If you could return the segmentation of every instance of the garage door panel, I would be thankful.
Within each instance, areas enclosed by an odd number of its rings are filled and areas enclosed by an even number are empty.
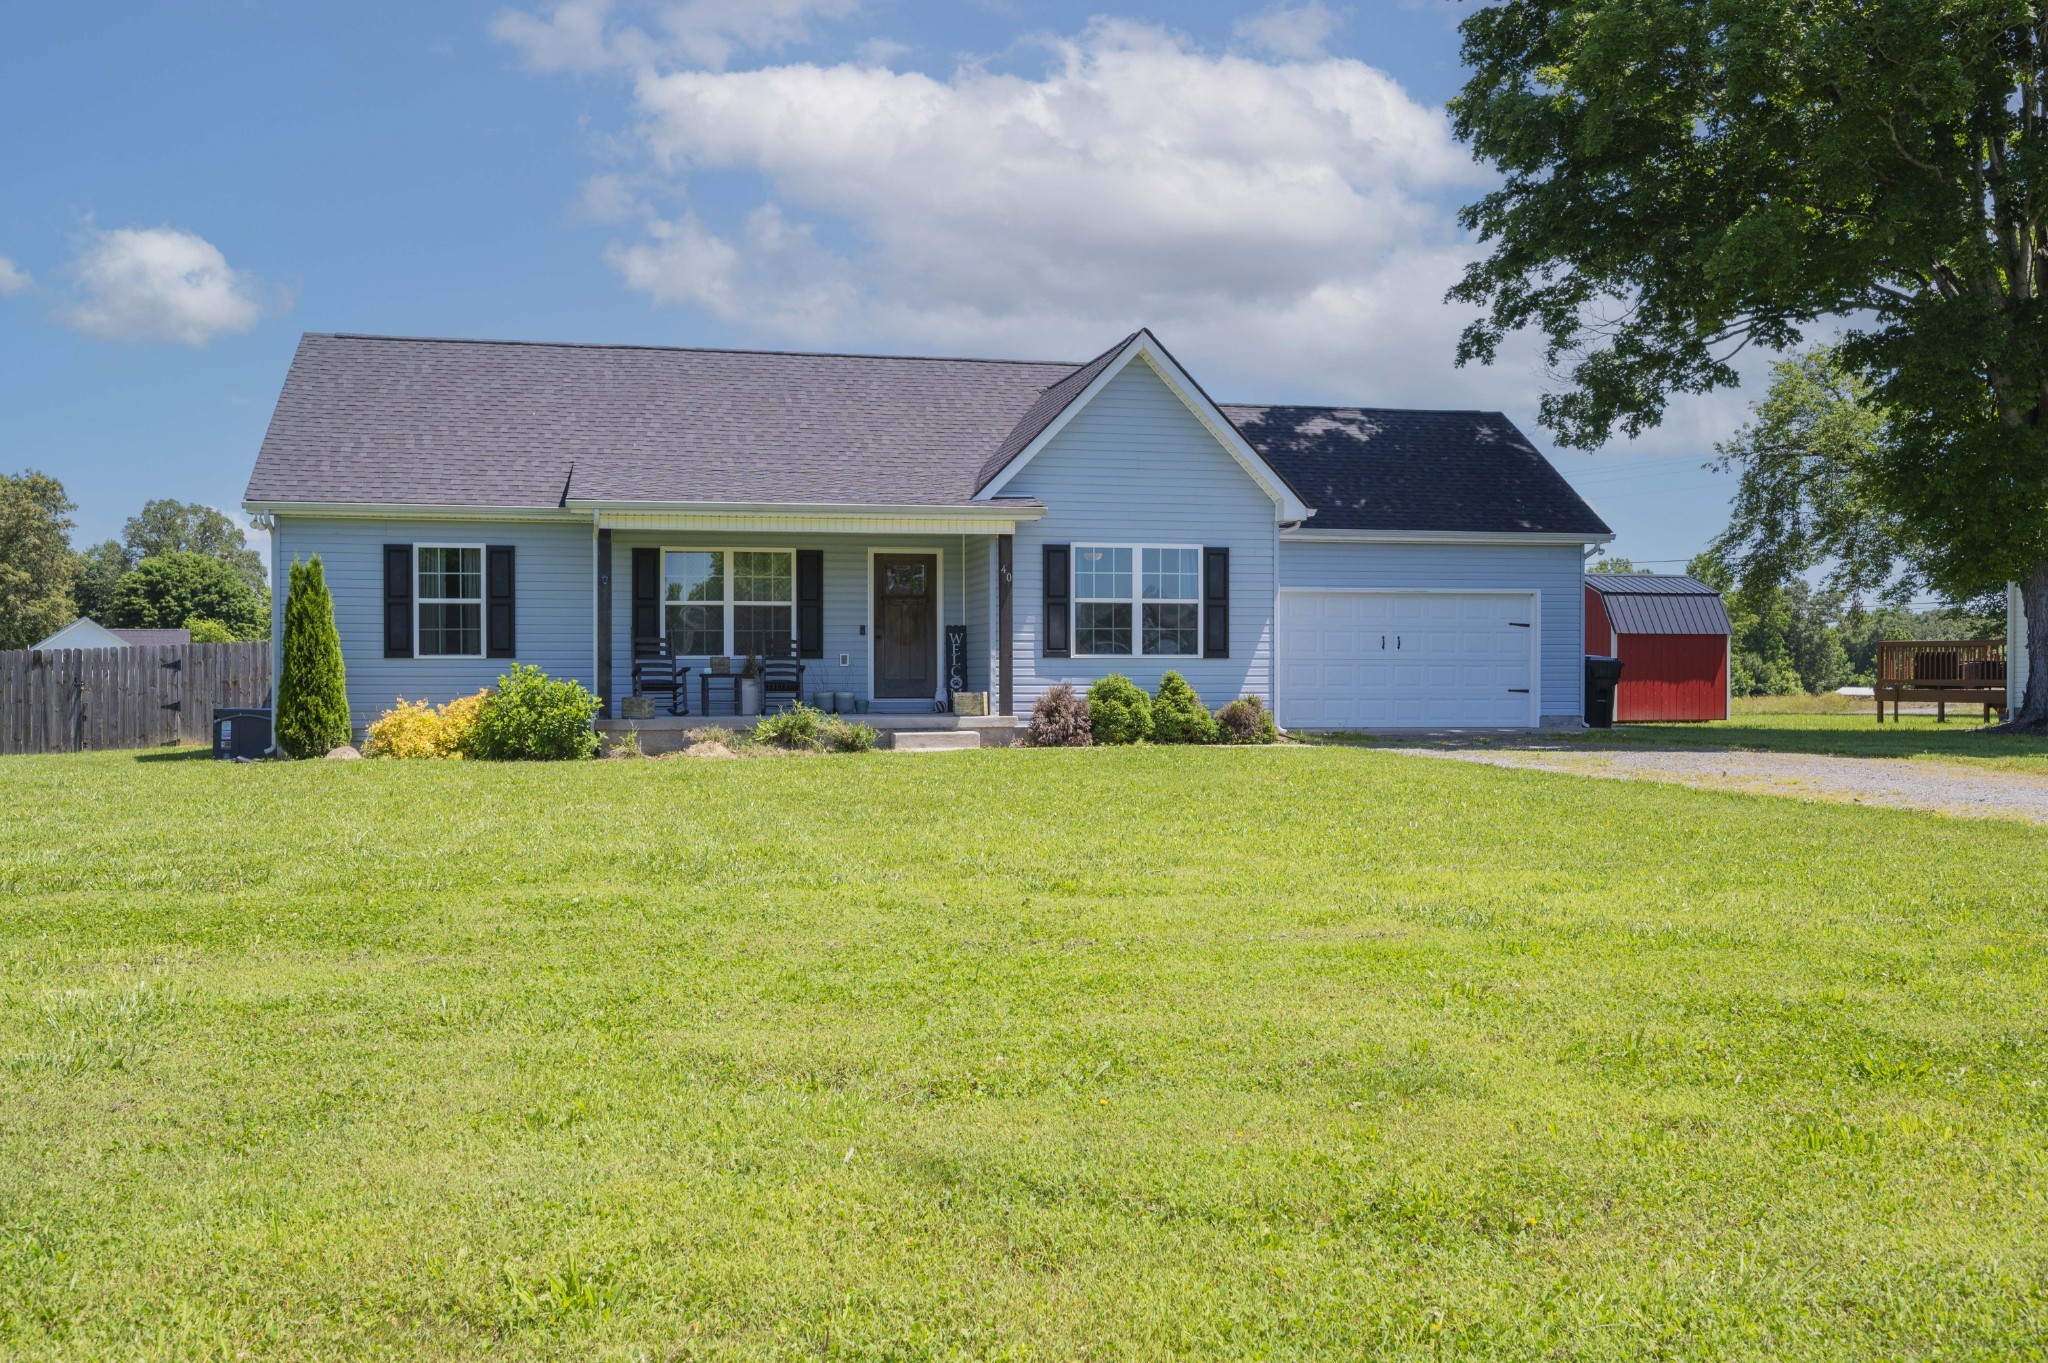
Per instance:
[[[1534,596],[1468,593],[1285,592],[1281,597],[1280,719],[1283,724],[1327,728],[1510,727],[1532,723]]]

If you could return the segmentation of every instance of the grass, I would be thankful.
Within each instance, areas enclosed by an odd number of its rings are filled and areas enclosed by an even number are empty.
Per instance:
[[[1145,1358],[1636,1359],[2041,1358],[2048,1322],[2048,831],[1504,770],[1326,748],[1003,752],[735,763],[233,765],[117,754],[0,760],[0,1355],[12,1358]]]
[[[1909,758],[2027,774],[2048,775],[2048,737],[2012,735],[1987,731],[1978,713],[1962,706],[1945,724],[1937,721],[1932,708],[1877,725],[1873,703],[1865,697],[1859,706],[1843,708],[1849,697],[1737,697],[1727,721],[1700,723],[1619,724],[1610,729],[1542,735],[1537,742],[1587,750],[1723,750],[1804,753],[1835,756]],[[1418,737],[1394,730],[1376,733],[1316,735],[1309,738],[1312,743],[1385,748],[1412,746]],[[1460,735],[1448,741],[1475,747],[1526,747],[1530,742],[1528,735]],[[1438,733],[1429,742],[1447,741]]]

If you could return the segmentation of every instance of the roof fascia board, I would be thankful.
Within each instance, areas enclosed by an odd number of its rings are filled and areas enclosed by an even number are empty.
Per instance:
[[[1511,545],[1544,546],[1575,546],[1609,542],[1616,538],[1614,534],[1518,532],[1403,531],[1303,527],[1281,531],[1283,541],[1342,543]]]
[[[894,519],[983,519],[993,521],[1037,520],[1046,513],[1042,504],[1015,499],[997,505],[984,502],[956,505],[859,503],[745,503],[686,501],[667,502],[603,500],[570,498],[565,504],[569,509],[624,514],[684,514],[696,516],[739,515],[788,515],[866,519],[882,516]]]
[[[252,516],[299,516],[378,519],[512,521],[563,521],[588,522],[591,512],[557,507],[507,506],[482,506],[455,504],[347,503],[319,503],[251,500],[243,503],[243,510]]]
[[[1110,364],[1086,387],[1044,429],[977,493],[977,501],[995,497],[1127,366],[1140,357],[1276,503],[1279,519],[1286,522],[1302,521],[1314,514],[1254,449],[1146,329],[1141,329]]]

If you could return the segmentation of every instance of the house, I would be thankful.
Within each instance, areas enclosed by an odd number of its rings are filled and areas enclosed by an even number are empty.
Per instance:
[[[1588,572],[1585,576],[1585,652],[1622,659],[1624,665],[1617,693],[1615,719],[1620,722],[1725,720],[1729,713],[1731,623],[1718,590],[1684,575]]]
[[[797,647],[808,690],[852,691],[881,715],[930,715],[954,691],[989,692],[996,726],[1023,715],[1047,687],[1122,672],[1149,687],[1176,669],[1214,706],[1244,693],[1268,698],[1285,724],[1316,728],[1577,725],[1581,709],[1582,550],[1610,530],[1500,413],[1216,404],[1149,331],[1139,331],[1084,364],[309,335],[301,339],[247,489],[246,508],[271,530],[279,629],[291,560],[320,555],[333,596],[357,724],[403,697],[439,700],[490,684],[515,659],[584,682],[616,712],[636,652],[664,640],[691,666],[694,711],[707,659]]]
[[[105,627],[88,618],[82,617],[32,646],[36,650],[79,650],[141,646],[181,646],[191,643],[188,629],[112,628]]]

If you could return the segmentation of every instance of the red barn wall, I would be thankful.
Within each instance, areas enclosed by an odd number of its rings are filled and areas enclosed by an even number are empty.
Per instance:
[[[1590,655],[1610,656],[1613,645],[1610,621],[1600,594],[1588,586],[1585,590],[1584,629],[1584,652]]]
[[[1726,635],[1674,635],[1626,634],[1619,636],[1619,656],[1625,661],[1616,701],[1617,722],[1725,720],[1728,716],[1728,641]]]

